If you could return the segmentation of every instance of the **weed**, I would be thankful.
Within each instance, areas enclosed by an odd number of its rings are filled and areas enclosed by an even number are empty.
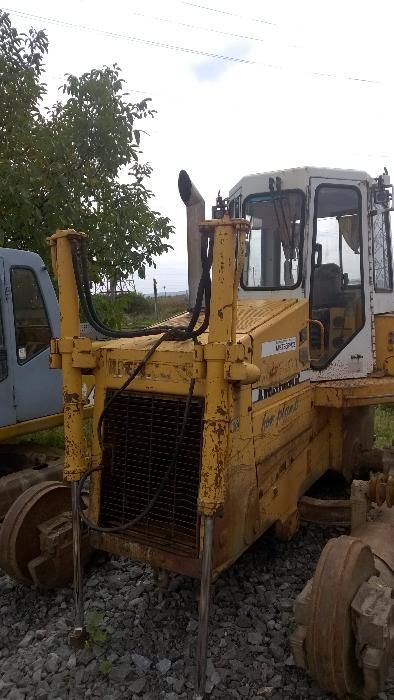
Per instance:
[[[86,630],[89,636],[89,641],[91,644],[98,643],[104,643],[107,639],[107,634],[103,627],[103,616],[99,613],[94,611],[87,615]]]
[[[108,660],[103,660],[100,664],[98,668],[99,673],[103,675],[109,675],[112,669],[112,662]]]

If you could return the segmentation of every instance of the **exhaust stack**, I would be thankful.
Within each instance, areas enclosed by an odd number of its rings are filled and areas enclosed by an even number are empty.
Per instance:
[[[201,257],[201,237],[199,231],[199,225],[205,218],[205,201],[191,180],[188,174],[185,170],[181,170],[178,179],[178,187],[180,196],[186,207],[187,211],[187,238],[188,260],[188,277],[189,299],[189,308],[193,309],[195,305],[198,287],[202,272]]]

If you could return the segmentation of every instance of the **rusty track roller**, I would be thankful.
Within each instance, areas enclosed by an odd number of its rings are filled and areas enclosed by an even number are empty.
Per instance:
[[[36,585],[42,588],[56,588],[67,584],[72,578],[71,515],[71,503],[70,488],[65,484],[57,482],[43,482],[30,487],[14,503],[7,513],[0,531],[0,567],[18,582],[27,585]],[[83,541],[83,555],[85,562],[90,551],[86,534]]]
[[[299,502],[299,513],[302,521],[314,523],[322,525],[346,525],[350,523],[351,519],[351,504],[349,500],[330,500],[320,499],[308,496],[303,496]]]
[[[292,651],[297,665],[302,667],[327,691],[341,698],[348,697],[368,700],[384,690],[385,679],[394,655],[394,513],[383,508],[378,514],[377,520],[365,523],[351,535],[330,539],[321,555],[313,578],[307,584],[295,602],[295,617],[298,626],[291,640]]]

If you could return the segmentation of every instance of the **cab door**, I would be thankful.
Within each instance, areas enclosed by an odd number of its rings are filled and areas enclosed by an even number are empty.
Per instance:
[[[16,411],[16,422],[26,421],[59,413],[63,410],[61,371],[49,368],[50,339],[59,335],[59,315],[56,296],[46,268],[38,255],[28,252],[7,250],[3,252],[6,257],[6,279],[8,276],[11,299],[10,305],[13,318],[13,332],[11,336],[10,360],[14,367],[14,392]]]
[[[13,365],[10,345],[10,341],[13,331],[13,327],[10,322],[9,311],[10,290],[6,283],[4,260],[0,257],[0,427],[12,425],[16,422],[16,411],[14,391]]]
[[[318,178],[310,178],[310,202],[308,267],[306,293],[310,300],[310,344],[312,380],[348,378],[365,376],[372,371],[373,363],[371,335],[371,298],[368,244],[367,183],[354,180],[325,180]]]

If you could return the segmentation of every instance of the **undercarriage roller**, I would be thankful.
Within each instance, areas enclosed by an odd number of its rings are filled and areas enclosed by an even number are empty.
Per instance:
[[[291,641],[292,651],[296,664],[304,668],[322,688],[340,698],[350,697],[365,700],[371,699],[384,689],[385,680],[394,654],[394,602],[393,598],[394,572],[391,568],[394,558],[394,526],[389,522],[384,523],[371,521],[350,536],[344,536],[329,540],[321,555],[313,578],[307,584],[295,602],[295,616],[297,627]],[[393,553],[388,552],[390,545]]]
[[[16,581],[25,585],[36,585],[42,588],[57,588],[66,584],[72,579],[73,573],[71,510],[71,497],[70,488],[65,484],[57,482],[42,482],[31,487],[18,497],[6,515],[0,530],[0,567]],[[90,550],[86,535],[83,541],[82,556],[86,563]]]

